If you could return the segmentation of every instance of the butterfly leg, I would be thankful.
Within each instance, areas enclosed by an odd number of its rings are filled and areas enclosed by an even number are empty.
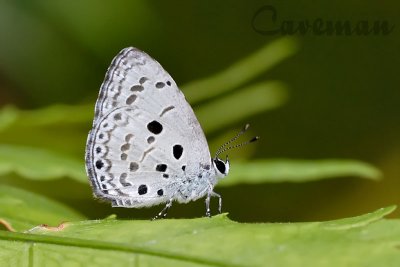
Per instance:
[[[211,217],[210,205],[210,201],[211,197],[218,197],[219,199],[219,205],[218,210],[220,214],[222,211],[222,197],[218,194],[212,191],[209,191],[207,195],[205,202],[206,200],[206,215],[207,217]]]
[[[206,205],[206,217],[211,217],[210,207],[210,203],[211,193],[208,193],[205,201]]]
[[[153,220],[162,219],[166,218],[168,211],[172,205],[172,199],[171,199],[167,201],[166,205],[161,212],[160,212],[153,218],[151,219]]]
[[[221,195],[217,194],[219,193],[211,192],[211,196],[216,197],[218,197],[219,201],[218,211],[221,215],[222,211],[222,199]]]

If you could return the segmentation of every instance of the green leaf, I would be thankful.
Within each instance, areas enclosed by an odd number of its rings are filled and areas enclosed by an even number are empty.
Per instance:
[[[11,224],[16,230],[25,230],[40,224],[58,224],[64,221],[79,220],[85,219],[85,217],[72,209],[45,197],[20,189],[15,188],[10,186],[0,185],[0,218],[5,220]],[[1,263],[0,266],[4,266]]]
[[[222,98],[201,105],[194,110],[205,132],[212,132],[224,128],[229,125],[265,111],[271,109],[281,106],[287,100],[287,92],[286,87],[282,83],[274,81],[275,82],[265,82],[256,84],[240,90]]]
[[[4,106],[0,111],[0,131],[2,131],[5,129],[6,129],[16,121],[18,117],[18,114],[17,109],[12,106]]]
[[[251,184],[283,182],[306,182],[316,180],[328,179],[338,177],[345,177],[352,176],[375,180],[380,179],[382,175],[378,169],[367,163],[354,160],[335,159],[313,160],[301,160],[279,159],[263,160],[245,162],[233,162],[229,176],[218,183],[218,186],[229,186],[242,183]]]
[[[0,175],[4,175],[12,172],[29,179],[46,180],[64,177],[70,177],[78,181],[87,183],[87,177],[84,170],[83,160],[79,161],[71,157],[44,149],[11,145],[4,145],[0,144]]]
[[[370,223],[377,221],[387,215],[388,215],[393,212],[396,208],[396,206],[390,206],[388,207],[382,208],[373,212],[355,217],[347,218],[331,221],[324,222],[323,226],[328,229],[332,229],[345,230],[353,228],[362,227],[367,225]]]
[[[5,106],[0,111],[0,131],[12,126],[15,127],[25,128],[49,126],[54,126],[62,124],[80,124],[89,122],[93,119],[94,109],[94,104],[92,105],[77,105],[73,106],[65,105],[53,105],[34,110],[20,110],[12,106]]]
[[[0,261],[1,266],[23,266],[30,259],[33,266],[74,266],[79,265],[112,266],[283,266],[287,267],[294,266],[322,267],[339,266],[398,266],[400,262],[400,254],[398,250],[400,243],[400,220],[388,220],[381,218],[392,211],[395,207],[388,207],[367,215],[337,221],[302,223],[265,223],[251,224],[237,223],[228,219],[225,214],[211,218],[185,219],[170,219],[155,221],[105,219],[104,220],[73,222],[64,224],[58,231],[44,227],[36,227],[27,233],[16,233],[0,231],[1,256]]]
[[[45,150],[56,151],[81,158],[83,157],[86,137],[90,127],[93,114],[94,105],[79,105],[75,106],[59,105],[54,105],[43,108],[34,110],[20,110],[11,106],[4,107],[0,112],[0,139],[2,144],[11,144],[29,147],[39,147]]]
[[[297,51],[297,43],[294,38],[285,37],[271,42],[253,54],[237,62],[225,70],[206,78],[186,84],[182,88],[187,99],[193,104],[208,99],[236,88],[265,72],[292,55]]]

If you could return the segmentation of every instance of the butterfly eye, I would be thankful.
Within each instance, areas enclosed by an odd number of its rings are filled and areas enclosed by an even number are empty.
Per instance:
[[[225,171],[226,171],[226,167],[224,162],[219,159],[215,159],[214,161],[214,165],[217,170],[222,174],[226,174]]]

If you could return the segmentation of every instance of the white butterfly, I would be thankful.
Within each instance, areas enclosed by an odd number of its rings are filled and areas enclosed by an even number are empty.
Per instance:
[[[236,136],[219,149],[215,157],[211,158],[205,135],[192,109],[170,75],[164,70],[160,64],[145,53],[135,48],[125,48],[113,60],[107,72],[96,103],[93,127],[88,136],[86,151],[86,170],[92,186],[95,197],[110,201],[114,207],[125,207],[140,208],[166,203],[165,207],[155,218],[165,217],[173,202],[186,203],[206,196],[206,215],[210,217],[210,197],[219,197],[219,212],[221,212],[222,202],[221,196],[212,190],[219,180],[228,174],[230,166],[228,156],[225,161],[218,158],[219,154],[233,147],[223,148],[247,130],[248,125]],[[248,142],[256,141],[256,137]]]

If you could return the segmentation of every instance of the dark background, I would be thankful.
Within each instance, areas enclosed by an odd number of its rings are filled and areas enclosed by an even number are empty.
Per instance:
[[[254,31],[251,22],[255,13],[264,5],[272,5],[277,9],[278,22],[285,20],[299,21],[321,19],[325,21],[350,21],[353,25],[362,19],[370,22],[387,20],[395,29],[388,35],[347,36],[306,34],[294,34],[301,48],[296,54],[265,74],[260,75],[259,80],[280,80],[289,86],[289,101],[280,108],[251,118],[254,131],[264,138],[257,146],[255,158],[296,158],[300,159],[351,158],[372,163],[383,171],[384,179],[378,182],[353,178],[345,178],[300,184],[285,183],[256,186],[240,186],[216,189],[224,196],[224,207],[233,219],[247,221],[297,221],[320,220],[360,214],[380,207],[400,203],[400,161],[399,86],[400,46],[399,17],[400,3],[396,1],[348,1],[344,3],[307,1],[252,1],[184,2],[178,1],[158,2],[118,0],[106,5],[96,1],[1,1],[0,9],[0,105],[12,104],[24,109],[33,109],[57,103],[77,104],[82,103],[94,103],[106,69],[118,51],[127,46],[135,46],[145,51],[162,63],[178,84],[183,84],[212,74],[250,54],[281,35],[265,36]],[[203,202],[174,206],[174,214],[197,214],[203,211]],[[92,209],[86,213],[94,217],[113,213],[107,204],[92,204]],[[154,214],[157,208],[143,211],[129,210],[117,211],[126,216]]]

